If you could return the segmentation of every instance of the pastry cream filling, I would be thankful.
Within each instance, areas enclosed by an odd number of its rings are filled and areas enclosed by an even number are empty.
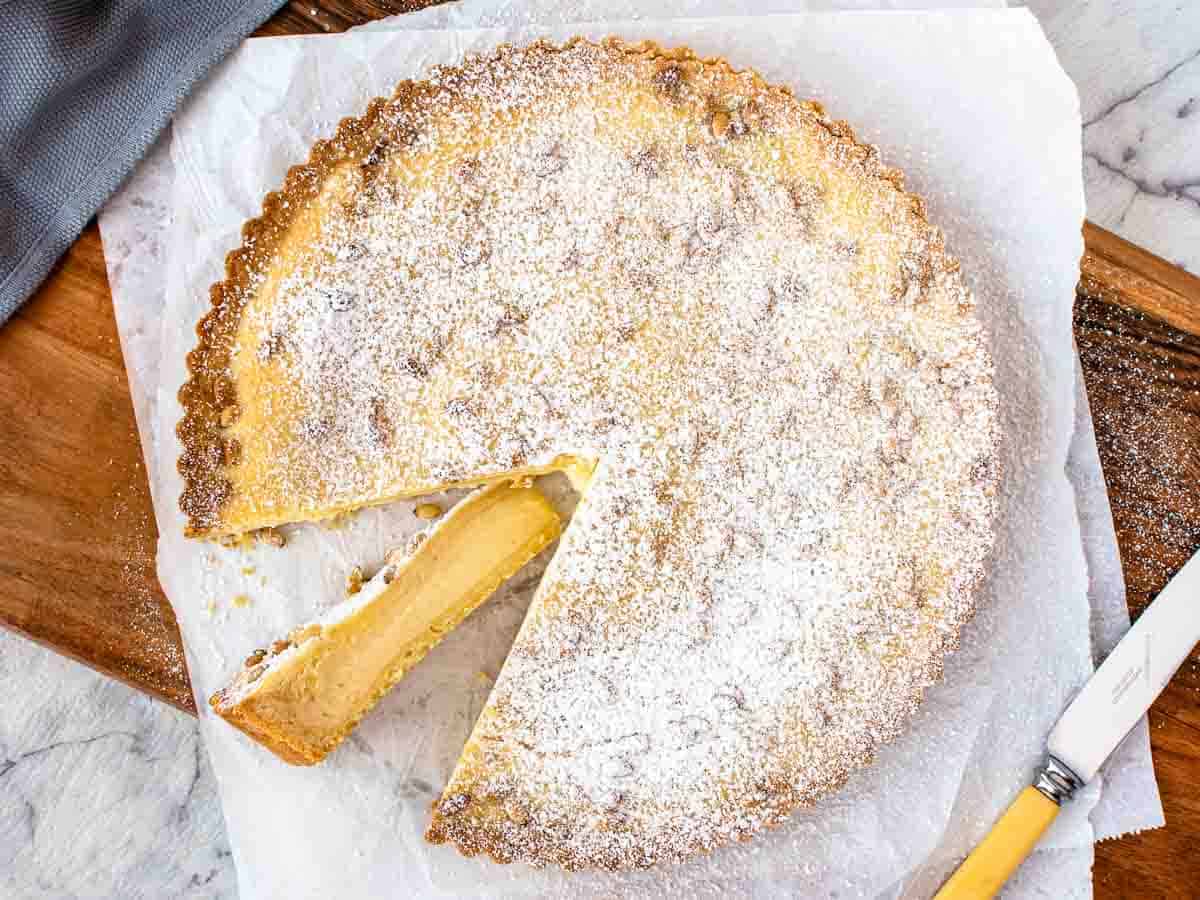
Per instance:
[[[537,490],[504,482],[487,486],[455,507],[406,561],[386,566],[355,598],[317,622],[293,632],[300,641],[267,662],[256,678],[254,666],[241,677],[242,689],[236,684],[210,701],[218,712],[279,753],[273,743],[287,744],[289,761],[315,763],[332,750],[365,714],[394,684],[454,627],[559,534],[562,525],[556,512]]]

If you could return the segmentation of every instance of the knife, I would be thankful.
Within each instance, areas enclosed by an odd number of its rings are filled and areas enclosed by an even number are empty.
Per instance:
[[[1059,812],[1061,804],[1095,776],[1097,770],[1156,699],[1200,639],[1200,551],[1188,561],[1138,619],[1066,709],[1048,737],[1046,762],[1030,787],[1024,790],[936,895],[934,900],[979,900],[993,897],[1033,848]]]

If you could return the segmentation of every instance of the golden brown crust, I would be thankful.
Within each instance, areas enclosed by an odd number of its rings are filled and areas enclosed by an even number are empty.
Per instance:
[[[335,165],[350,160],[369,162],[371,151],[383,141],[395,138],[410,112],[439,93],[454,89],[413,80],[401,82],[390,99],[372,100],[363,116],[344,118],[332,138],[315,142],[307,162],[291,167],[280,190],[266,194],[261,215],[244,223],[241,246],[226,255],[226,278],[210,288],[210,309],[196,325],[198,344],[187,356],[189,378],[177,393],[184,413],[176,428],[183,450],[176,465],[185,483],[178,503],[187,520],[184,533],[190,537],[218,537],[231,532],[222,526],[222,509],[233,491],[224,466],[238,450],[236,442],[224,436],[225,427],[236,418],[238,405],[235,386],[228,375],[230,353],[252,279],[271,258],[299,212],[316,196]],[[722,58],[702,58],[686,47],[667,49],[652,41],[632,43],[609,37],[600,45],[609,50],[666,63],[659,71],[678,68],[685,77],[689,69],[712,66],[723,73],[751,75],[755,89],[788,99],[811,112],[848,157],[857,159],[866,175],[888,182],[906,197],[918,219],[928,222],[923,199],[903,191],[903,174],[880,163],[878,148],[858,142],[848,122],[828,120],[819,102],[795,100],[789,88],[769,85],[753,70],[735,70]],[[588,41],[577,37],[559,46],[540,40],[521,51],[551,54]],[[440,67],[442,84],[452,84],[463,67]],[[942,233],[931,227],[930,253],[941,256]],[[504,43],[487,60],[495,64],[517,49]]]
[[[226,721],[269,750],[284,761],[293,765],[309,766],[319,763],[329,752],[319,747],[293,744],[292,740],[294,736],[278,729],[272,721],[259,717],[252,708],[243,702],[238,690],[239,682],[235,683],[213,694],[209,701],[210,707]]]

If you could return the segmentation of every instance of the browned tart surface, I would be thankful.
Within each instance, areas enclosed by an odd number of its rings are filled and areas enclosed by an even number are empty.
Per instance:
[[[502,49],[404,85],[317,147],[251,224],[204,321],[183,394],[183,507],[195,535],[220,536],[329,515],[439,488],[574,466],[584,494],[505,666],[434,814],[428,837],[498,859],[617,869],[682,858],[752,834],[834,788],[904,726],[971,613],[993,538],[998,424],[992,371],[973,301],[922,205],[848,128],[751,73],[648,45],[575,43]]]

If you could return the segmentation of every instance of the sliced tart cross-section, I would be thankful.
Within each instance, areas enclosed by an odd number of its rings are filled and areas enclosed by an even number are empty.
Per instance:
[[[319,762],[343,740],[371,708],[447,634],[525,564],[560,535],[560,517],[538,490],[503,482],[479,489],[448,512],[408,558],[386,564],[358,593],[317,620],[294,630],[271,649],[255,652],[232,684],[212,696],[210,705],[221,716],[289,763],[307,765]]]

